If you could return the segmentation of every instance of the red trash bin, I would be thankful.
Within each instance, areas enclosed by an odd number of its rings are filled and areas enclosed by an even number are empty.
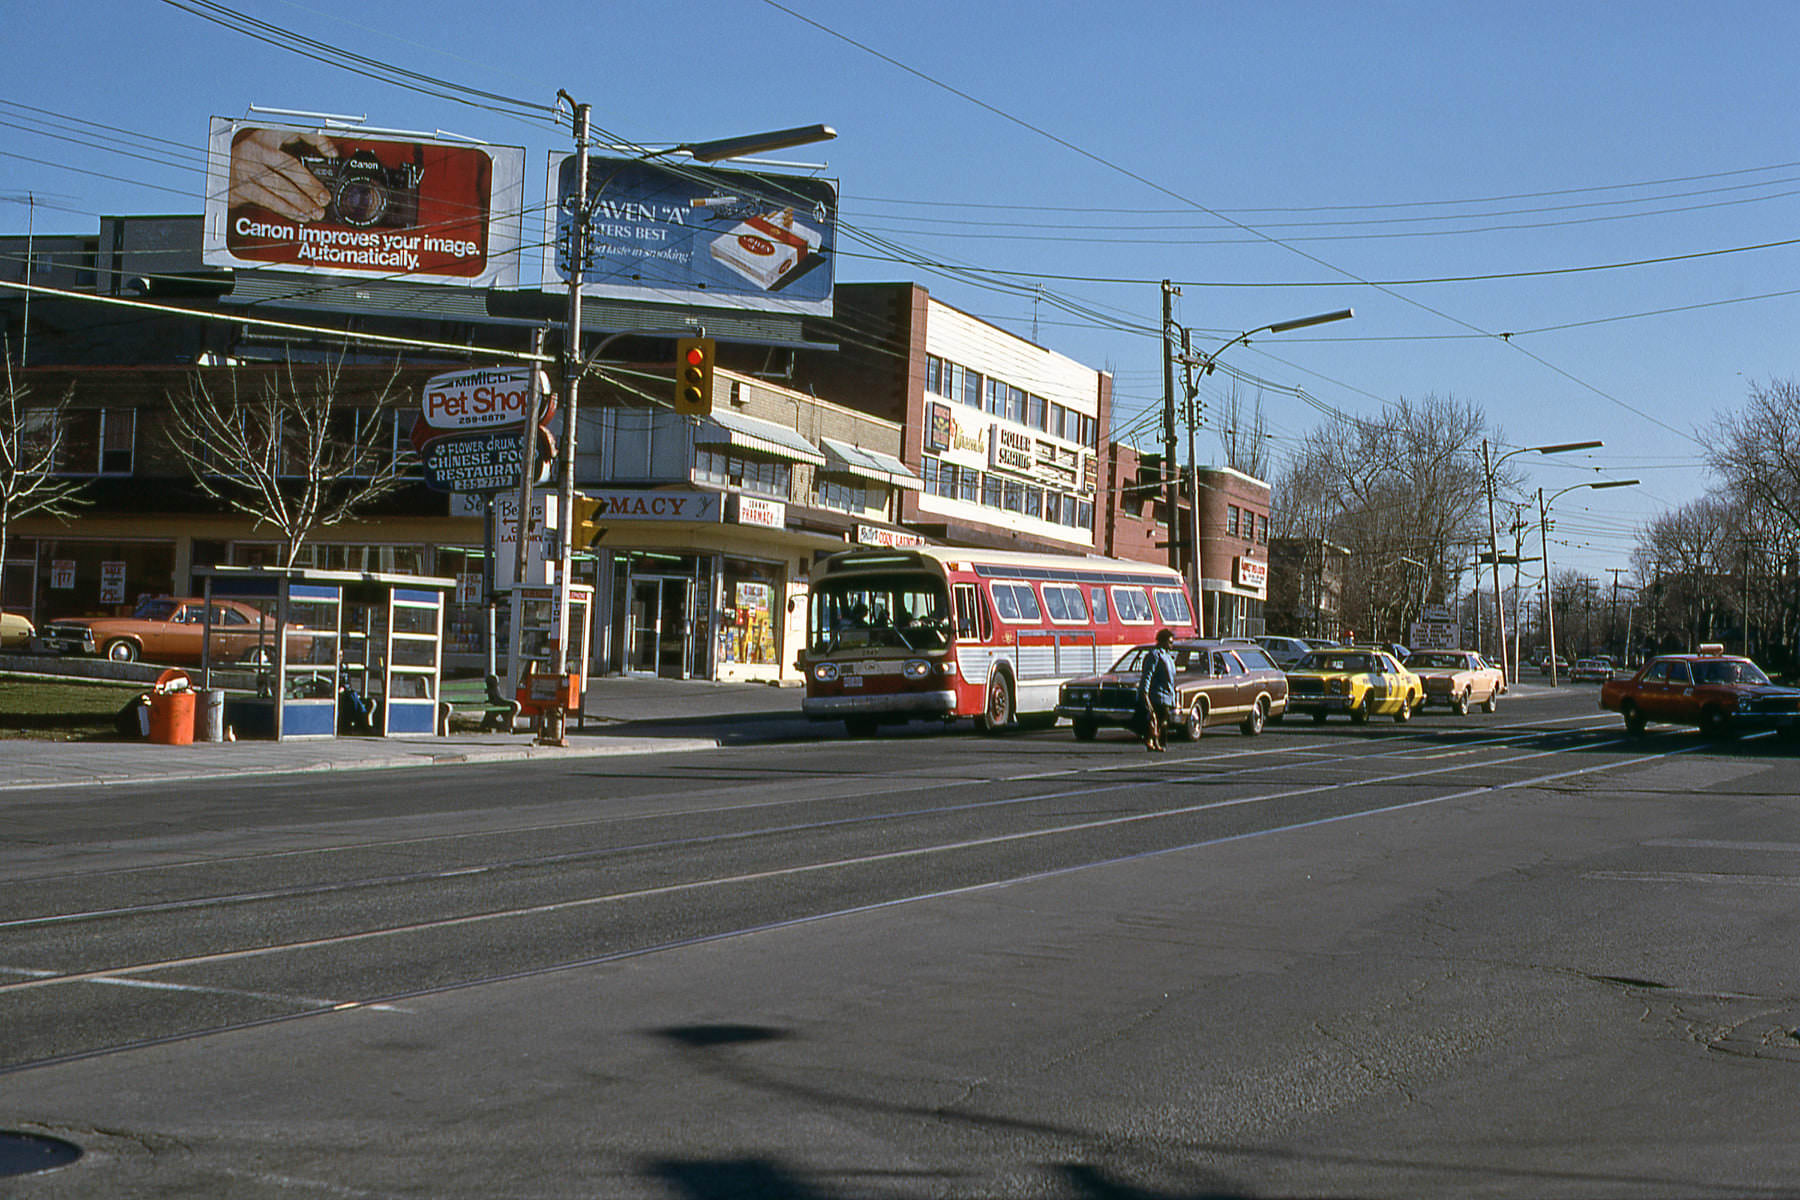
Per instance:
[[[195,693],[189,688],[186,673],[171,669],[160,675],[148,699],[149,722],[148,741],[155,744],[174,745],[193,744],[195,728]]]

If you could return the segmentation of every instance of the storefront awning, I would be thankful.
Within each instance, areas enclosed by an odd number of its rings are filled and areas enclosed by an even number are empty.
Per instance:
[[[809,441],[796,431],[774,423],[727,411],[716,410],[702,422],[695,435],[696,445],[723,445],[762,453],[819,467],[826,465],[826,460]]]
[[[825,452],[828,469],[858,476],[903,489],[921,490],[924,482],[898,458],[828,438],[820,438],[820,446]]]

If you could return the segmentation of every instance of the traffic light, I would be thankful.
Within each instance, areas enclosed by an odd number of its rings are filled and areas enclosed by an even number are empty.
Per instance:
[[[677,413],[692,416],[705,416],[711,412],[715,345],[714,339],[705,337],[679,339],[676,344],[676,366],[674,408]]]
[[[604,504],[602,500],[577,493],[572,497],[571,520],[571,550],[584,550],[591,546],[603,531],[603,526],[594,519]]]

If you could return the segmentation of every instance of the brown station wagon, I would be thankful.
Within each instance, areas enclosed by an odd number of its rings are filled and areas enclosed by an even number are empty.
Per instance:
[[[1172,649],[1176,664],[1180,706],[1176,734],[1197,739],[1207,726],[1236,723],[1245,735],[1259,735],[1268,719],[1281,717],[1287,710],[1288,690],[1286,677],[1262,648],[1250,643],[1203,640],[1177,641]],[[1062,685],[1056,712],[1071,721],[1077,739],[1091,740],[1102,725],[1130,725],[1138,718],[1137,686],[1145,655],[1154,647],[1145,644],[1126,652],[1106,674],[1072,679]]]

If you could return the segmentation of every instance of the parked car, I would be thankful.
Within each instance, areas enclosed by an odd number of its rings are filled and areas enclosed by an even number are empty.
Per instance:
[[[1300,638],[1274,635],[1263,635],[1253,640],[1264,649],[1275,663],[1284,670],[1291,668],[1303,657],[1314,648],[1305,640]]]
[[[159,663],[197,664],[201,661],[207,607],[203,598],[155,596],[142,599],[130,617],[60,618],[44,624],[36,644],[56,653],[94,655],[121,662],[144,660]],[[213,600],[211,617],[214,661],[223,662],[272,663],[275,652],[276,623],[251,605],[231,600]]]
[[[1288,674],[1288,711],[1311,714],[1315,722],[1323,722],[1329,713],[1344,712],[1356,723],[1365,723],[1371,714],[1392,715],[1397,722],[1405,722],[1424,701],[1424,687],[1419,678],[1388,653],[1374,649],[1340,648],[1313,651]]]
[[[1574,682],[1603,682],[1611,677],[1613,668],[1609,660],[1598,658],[1584,658],[1577,661],[1569,673],[1569,679]]]
[[[0,612],[0,649],[21,650],[28,648],[35,634],[34,628],[30,620],[22,614],[6,612]]]
[[[1286,677],[1259,645],[1211,640],[1180,640],[1174,646],[1179,702],[1177,735],[1197,739],[1206,727],[1234,722],[1247,737],[1261,733],[1267,721],[1286,713],[1288,696]],[[1138,715],[1137,687],[1145,655],[1154,647],[1145,644],[1126,652],[1107,673],[1065,681],[1060,690],[1057,714],[1071,721],[1076,739],[1092,740],[1102,725],[1131,725]]]
[[[1720,646],[1708,644],[1699,653],[1656,656],[1631,678],[1612,678],[1600,685],[1599,707],[1620,713],[1629,734],[1641,734],[1649,721],[1698,726],[1708,736],[1727,736],[1750,728],[1779,728],[1791,734],[1800,731],[1800,689],[1775,685],[1749,658],[1724,654]]]
[[[1506,690],[1502,673],[1475,652],[1466,650],[1419,650],[1409,655],[1404,665],[1421,679],[1425,705],[1440,704],[1448,707],[1457,715],[1465,715],[1473,704],[1479,703],[1485,713],[1496,712],[1498,698]]]
[[[1554,671],[1559,676],[1568,676],[1570,663],[1563,657],[1559,655],[1554,658]],[[1547,676],[1551,675],[1553,668],[1552,659],[1548,654],[1539,659],[1538,666],[1541,674]]]

